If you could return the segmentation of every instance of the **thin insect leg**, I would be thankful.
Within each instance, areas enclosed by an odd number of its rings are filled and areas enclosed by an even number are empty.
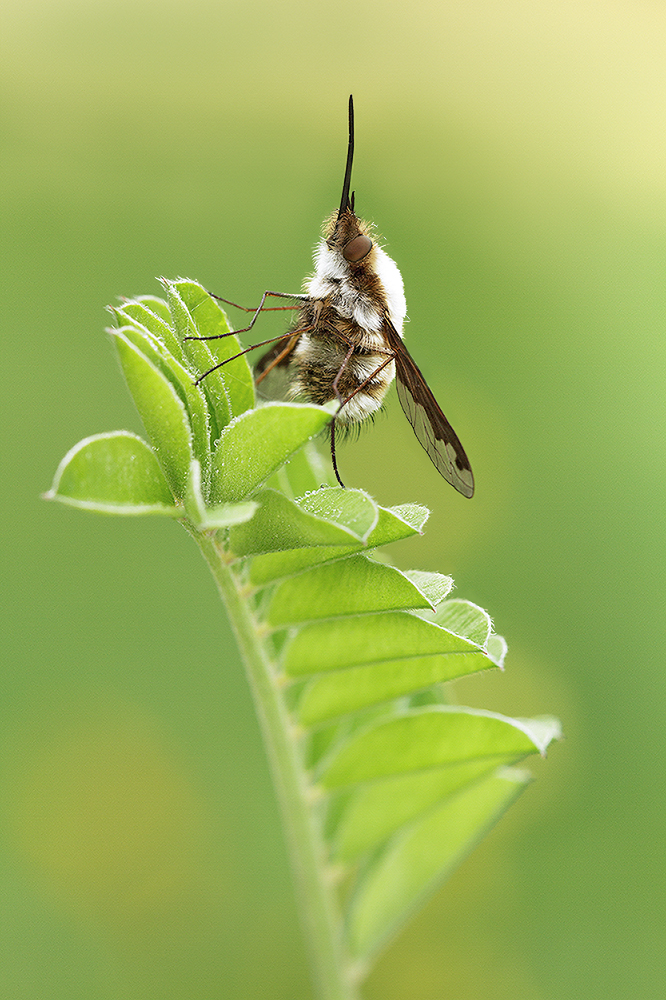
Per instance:
[[[355,349],[355,345],[352,343],[333,382],[332,388],[340,404],[337,413],[339,413],[346,402],[342,397],[338,388],[338,384],[343,372]],[[337,465],[335,447],[335,425],[337,414],[331,420],[330,443],[331,457],[333,468],[337,481],[343,489],[345,488],[340,476]]]
[[[227,336],[247,332],[252,329],[259,315],[263,311],[271,311],[280,309],[289,311],[291,307],[269,307],[264,310],[264,305],[265,301],[268,296],[291,299],[295,301],[307,301],[308,296],[291,293],[282,293],[266,290],[263,294],[260,304],[256,309],[248,327],[222,334],[199,337],[185,337],[184,340],[201,340],[205,341],[210,340],[221,339]],[[235,305],[226,300],[218,299],[228,304]],[[238,306],[245,311],[252,311],[244,307]]]
[[[194,384],[197,385],[210,374],[230,362],[248,353],[256,348],[284,339],[288,334],[283,333],[278,336],[253,345],[230,357],[220,362],[208,370],[196,379]],[[185,338],[188,339],[200,339],[198,338]],[[204,339],[216,339],[214,338],[201,338]]]
[[[395,353],[391,352],[385,361],[361,383],[347,399],[343,399],[338,388],[339,381],[347,364],[355,350],[356,345],[352,343],[346,355],[334,380],[332,387],[335,394],[340,403],[339,409],[332,419],[331,424],[330,442],[331,450],[331,458],[334,472],[337,480],[341,487],[345,488],[340,476],[337,465],[335,446],[335,433],[336,419],[344,406],[360,391],[385,367],[396,357]]]
[[[293,343],[289,345],[279,354],[277,359],[260,375],[255,384],[258,385],[276,363],[294,348],[296,340],[302,333],[310,331],[313,327],[309,326],[290,333],[288,332],[262,342],[252,345],[238,353],[220,362],[197,378],[195,385],[197,385],[210,374],[230,362],[258,348],[277,341],[288,338],[292,339]]]
[[[397,356],[397,352],[392,352],[360,385],[344,400],[336,414],[336,417],[345,405],[359,392],[366,386]],[[340,372],[335,381],[339,378]],[[336,395],[339,395],[336,390]]]
[[[347,399],[343,400],[338,388],[338,383],[347,364],[357,345],[352,343],[346,356],[334,380],[332,387],[335,394],[340,403],[339,413],[343,406],[368,384],[388,363],[396,357],[395,351],[386,351],[379,348],[373,349],[373,353],[384,353],[388,355],[386,360],[361,383]]]
[[[337,398],[341,402],[341,408],[344,403],[342,396],[339,391],[338,387],[339,381],[356,347],[356,345],[352,343],[350,346],[348,351],[332,384],[332,388]]]
[[[208,291],[209,296],[216,300],[245,312],[255,312],[257,307],[246,307],[225,299],[220,296]],[[269,293],[277,296],[297,300],[303,300],[309,297],[299,293]],[[261,311],[287,311],[291,309],[291,306],[283,306],[279,307],[267,307]]]
[[[338,482],[342,488],[345,488],[338,471],[335,448],[335,431],[336,419],[345,405],[374,378],[381,371],[396,357],[396,353],[392,352],[381,365],[380,365],[345,399],[341,401],[341,404],[336,414],[332,417],[330,438],[331,448],[331,456],[334,473]],[[333,388],[338,399],[342,399],[337,386],[339,380],[346,364],[353,352],[353,348],[351,348],[346,357],[333,383]]]
[[[298,336],[291,336],[288,343],[261,373],[255,381],[257,387],[265,377],[289,355],[294,348],[298,338],[301,334],[309,331],[313,327],[307,327],[298,331]]]
[[[330,426],[330,443],[332,464],[335,476],[340,486],[345,489],[344,483],[342,481],[337,466],[335,446],[335,417],[333,417]]]

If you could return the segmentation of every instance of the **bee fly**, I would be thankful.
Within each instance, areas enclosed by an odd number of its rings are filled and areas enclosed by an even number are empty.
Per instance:
[[[398,267],[373,238],[373,227],[357,217],[350,188],[354,146],[353,98],[349,98],[349,142],[340,208],[325,222],[323,236],[315,250],[315,274],[304,282],[304,295],[265,291],[257,309],[241,307],[217,296],[212,297],[254,314],[247,328],[236,332],[249,332],[262,311],[299,310],[296,320],[286,333],[248,349],[274,343],[256,364],[257,385],[274,368],[288,366],[291,395],[320,405],[336,399],[340,405],[330,424],[331,456],[336,479],[344,487],[338,471],[335,450],[336,424],[354,425],[377,412],[395,375],[399,400],[418,440],[441,475],[465,497],[473,496],[474,482],[469,459],[402,340],[406,308],[403,281]],[[289,306],[265,306],[268,298],[290,300]],[[200,381],[221,365],[216,365],[196,381]]]

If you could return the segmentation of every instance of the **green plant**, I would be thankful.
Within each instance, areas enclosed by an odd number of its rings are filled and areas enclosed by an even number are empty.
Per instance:
[[[352,1000],[377,953],[427,894],[453,869],[523,789],[529,776],[512,766],[531,753],[542,752],[560,731],[555,719],[516,720],[447,703],[441,684],[470,673],[502,666],[506,647],[483,610],[467,602],[448,598],[453,581],[437,573],[400,572],[377,556],[376,548],[421,531],[429,512],[415,504],[383,509],[365,492],[320,485],[327,476],[310,439],[328,425],[333,409],[295,403],[272,403],[254,409],[253,379],[244,356],[228,362],[196,387],[192,377],[240,351],[234,336],[208,342],[183,339],[229,332],[226,317],[215,301],[195,281],[164,281],[166,300],[144,295],[113,310],[118,326],[110,332],[150,443],[125,430],[93,436],[77,444],[61,462],[48,497],[83,509],[118,515],[158,514],[177,519],[201,546],[230,617],[251,684],[280,801],[319,992],[324,1000]]]

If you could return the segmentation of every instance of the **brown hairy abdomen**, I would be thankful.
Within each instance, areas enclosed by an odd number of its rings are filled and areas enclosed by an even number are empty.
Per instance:
[[[337,387],[339,396],[345,400],[354,395],[362,384],[363,394],[378,402],[383,398],[392,375],[392,368],[384,367],[368,382],[368,376],[385,362],[388,355],[376,353],[373,349],[362,346],[365,336],[363,329],[352,320],[344,318],[331,306],[320,300],[305,304],[292,333],[301,333],[301,338],[292,356],[293,393],[321,406],[338,397],[334,389],[335,378],[339,376]],[[361,419],[343,411],[339,419]],[[340,372],[350,347],[354,345],[354,351]]]

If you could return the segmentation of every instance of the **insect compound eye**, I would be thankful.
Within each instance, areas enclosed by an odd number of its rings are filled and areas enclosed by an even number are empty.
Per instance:
[[[351,239],[345,246],[342,251],[344,259],[349,262],[359,262],[368,255],[373,246],[372,240],[367,236],[363,234],[359,235]]]

